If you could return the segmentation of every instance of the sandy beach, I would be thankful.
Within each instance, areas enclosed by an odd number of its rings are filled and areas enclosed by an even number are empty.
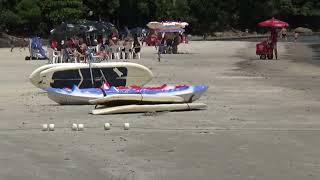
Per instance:
[[[208,104],[207,110],[180,112],[165,112],[153,114],[128,114],[101,116],[89,115],[94,106],[60,106],[48,99],[45,93],[30,83],[28,77],[33,70],[47,63],[44,61],[24,61],[27,51],[16,49],[11,54],[8,48],[0,48],[0,81],[1,85],[0,100],[0,179],[11,180],[25,179],[42,180],[48,179],[67,180],[107,179],[118,180],[210,180],[214,179],[227,180],[247,180],[251,179],[264,180],[320,180],[320,78],[320,66],[311,62],[315,54],[307,45],[296,43],[279,43],[280,60],[268,61],[259,60],[255,53],[255,43],[235,41],[193,41],[178,48],[184,54],[164,55],[159,63],[154,47],[145,47],[142,51],[142,60],[131,60],[151,68],[155,76],[150,85],[169,84],[207,84],[211,88],[197,101]],[[57,129],[52,132],[41,132],[42,123],[54,123]],[[82,123],[86,126],[84,132],[75,132],[70,129],[72,123]],[[112,123],[112,128],[109,132],[102,129],[105,122]],[[124,131],[122,126],[125,121],[130,123],[130,130]]]

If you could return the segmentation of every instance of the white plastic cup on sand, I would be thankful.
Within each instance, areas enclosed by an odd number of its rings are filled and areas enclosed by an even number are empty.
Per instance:
[[[43,124],[42,127],[42,131],[48,131],[48,124]]]
[[[73,123],[71,128],[73,131],[77,131],[78,129],[78,125],[74,123]]]
[[[111,128],[111,127],[110,123],[105,123],[104,126],[104,130],[110,130]]]
[[[124,123],[124,130],[129,130],[130,126],[130,124],[128,123]]]
[[[49,124],[49,131],[54,131],[55,125],[53,124]]]
[[[83,131],[84,129],[84,124],[78,124],[78,131]]]

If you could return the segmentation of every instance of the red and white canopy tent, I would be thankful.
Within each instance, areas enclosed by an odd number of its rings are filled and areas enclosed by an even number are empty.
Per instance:
[[[162,37],[166,36],[165,35],[166,33],[167,37],[168,38],[172,39],[174,35],[173,33],[179,32],[177,33],[182,33],[186,30],[184,28],[189,25],[187,22],[175,21],[164,21],[160,22],[154,21],[150,21],[146,26],[152,30],[150,34],[149,33],[150,37],[146,39],[148,40],[145,42],[148,44],[153,44],[158,40],[157,35],[152,32],[158,33],[162,33]],[[182,42],[186,43],[189,41],[185,38],[187,37],[183,35]]]
[[[163,32],[179,32],[184,31],[184,28],[189,25],[187,22],[171,21],[165,21],[161,22],[154,21],[147,23],[147,27],[156,31]]]

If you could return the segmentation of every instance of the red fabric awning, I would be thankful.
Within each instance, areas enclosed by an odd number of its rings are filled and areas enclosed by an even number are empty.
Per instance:
[[[265,21],[260,22],[259,25],[259,26],[266,27],[274,27],[272,28],[281,27],[286,27],[290,25],[286,22],[273,18]]]

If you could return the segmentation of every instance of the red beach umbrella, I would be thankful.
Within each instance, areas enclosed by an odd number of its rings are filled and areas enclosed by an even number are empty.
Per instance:
[[[281,27],[286,27],[290,25],[287,22],[281,21],[277,19],[273,18],[271,18],[271,19],[263,21],[259,23],[259,26],[266,27],[270,27],[274,28]]]

